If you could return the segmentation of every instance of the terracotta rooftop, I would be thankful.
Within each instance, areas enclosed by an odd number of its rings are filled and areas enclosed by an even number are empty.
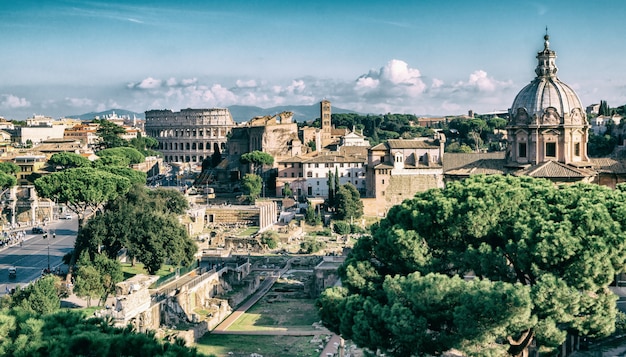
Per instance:
[[[594,176],[596,174],[593,170],[580,169],[569,165],[554,161],[549,161],[536,165],[532,166],[525,170],[521,170],[514,173],[517,175],[525,175],[538,178],[582,178]]]

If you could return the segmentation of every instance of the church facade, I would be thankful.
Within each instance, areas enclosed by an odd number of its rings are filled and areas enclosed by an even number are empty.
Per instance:
[[[509,110],[509,121],[506,126],[507,136],[507,151],[499,158],[493,158],[493,155],[478,155],[470,157],[465,154],[444,154],[444,174],[447,181],[460,179],[476,174],[505,174],[520,175],[549,179],[556,183],[593,182],[597,179],[598,172],[594,168],[594,161],[589,158],[587,152],[588,138],[590,127],[585,108],[574,90],[557,77],[556,52],[550,48],[549,37],[546,33],[544,37],[544,47],[537,55],[537,66],[535,70],[536,77],[517,94]]]

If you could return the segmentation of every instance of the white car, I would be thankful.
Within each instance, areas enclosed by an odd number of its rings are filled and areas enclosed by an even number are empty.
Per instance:
[[[72,218],[73,217],[69,214],[66,214],[62,216],[61,219],[67,220],[71,220]]]

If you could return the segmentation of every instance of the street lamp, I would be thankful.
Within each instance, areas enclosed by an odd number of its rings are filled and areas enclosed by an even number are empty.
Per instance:
[[[50,271],[50,244],[48,240],[47,251],[47,259],[48,265],[47,263],[48,269],[48,274]]]

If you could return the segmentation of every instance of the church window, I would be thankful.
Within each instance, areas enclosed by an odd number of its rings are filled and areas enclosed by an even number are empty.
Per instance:
[[[574,148],[574,155],[576,156],[580,156],[580,143],[575,143]]]
[[[519,143],[518,146],[518,157],[524,158],[527,157],[527,148],[526,143]]]
[[[550,142],[552,143],[546,143],[545,147],[546,151],[546,157],[556,157],[556,143]]]

